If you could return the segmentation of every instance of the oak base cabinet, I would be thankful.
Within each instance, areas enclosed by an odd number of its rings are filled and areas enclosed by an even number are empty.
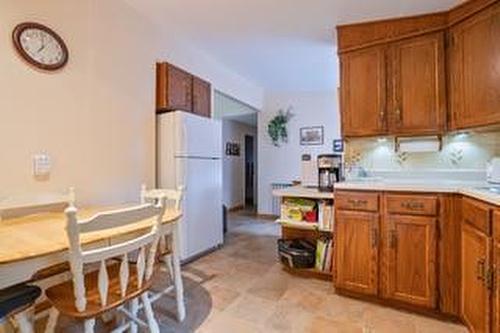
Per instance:
[[[490,332],[490,311],[491,307],[490,300],[490,291],[485,285],[487,272],[490,259],[490,242],[487,235],[467,223],[463,223],[461,235],[461,275],[462,279],[461,290],[461,314],[462,318],[468,327],[474,332]]]
[[[382,292],[384,298],[392,299],[414,305],[430,308],[435,308],[437,291],[436,278],[436,250],[437,246],[436,231],[436,217],[390,215],[384,219],[384,232],[385,236],[383,252],[383,266],[382,273],[384,277]]]
[[[336,215],[336,248],[335,252],[336,282],[336,287],[368,295],[377,295],[378,289],[378,265],[379,267],[378,252],[379,215],[374,213],[347,211],[338,211]]]

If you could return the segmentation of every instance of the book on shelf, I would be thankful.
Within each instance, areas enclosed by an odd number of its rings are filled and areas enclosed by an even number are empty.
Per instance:
[[[317,240],[316,252],[316,256],[315,269],[319,271],[331,272],[332,268],[333,245],[333,241],[331,238],[321,237]]]
[[[332,231],[333,221],[333,205],[329,202],[327,200],[323,200],[318,202],[318,226],[320,230]]]

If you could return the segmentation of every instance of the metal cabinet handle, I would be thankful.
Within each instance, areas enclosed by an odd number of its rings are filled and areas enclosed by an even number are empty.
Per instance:
[[[401,108],[397,108],[395,111],[397,118],[397,119],[400,123],[402,120],[402,115]]]
[[[483,258],[480,259],[479,258],[476,264],[476,274],[477,280],[481,281],[485,281],[486,274],[485,267],[485,259]]]
[[[353,199],[349,199],[348,202],[350,204],[356,206],[366,206],[368,204],[367,200],[363,200],[359,199],[357,200]]]
[[[402,202],[401,204],[402,208],[404,208],[410,210],[414,210],[418,211],[419,210],[423,210],[424,206],[425,205],[421,202],[409,201],[407,202]]]

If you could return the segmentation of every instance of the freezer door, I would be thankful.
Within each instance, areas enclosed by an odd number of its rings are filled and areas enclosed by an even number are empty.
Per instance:
[[[184,186],[186,191],[183,203],[183,217],[180,224],[180,235],[181,260],[185,260],[222,244],[223,240],[222,199],[222,169],[221,160],[217,159],[189,158],[177,158],[177,167],[179,179],[178,184]]]
[[[220,158],[222,154],[222,127],[220,121],[199,116],[183,112],[174,112],[175,120],[175,128],[174,128],[176,144],[175,147],[175,156],[180,157],[215,157]]]

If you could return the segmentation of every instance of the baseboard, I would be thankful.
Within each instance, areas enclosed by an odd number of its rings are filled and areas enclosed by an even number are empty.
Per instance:
[[[270,220],[274,220],[273,221],[279,218],[279,215],[269,214],[258,214],[258,212],[255,216],[260,219]]]
[[[244,209],[246,207],[243,205],[239,205],[232,207],[228,208],[228,212],[234,212],[239,211]]]

